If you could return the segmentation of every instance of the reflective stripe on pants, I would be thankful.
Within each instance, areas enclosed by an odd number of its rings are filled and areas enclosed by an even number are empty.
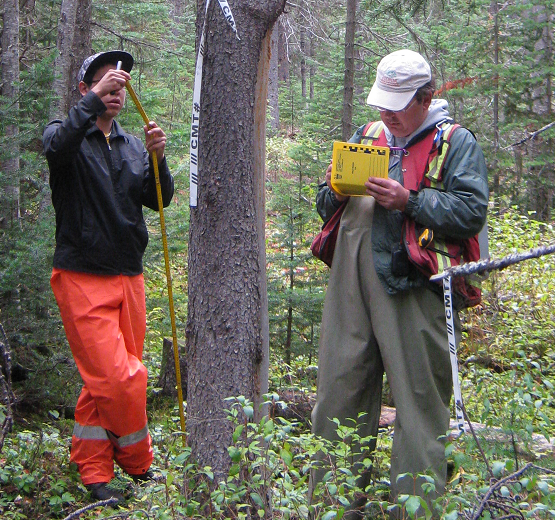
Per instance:
[[[146,405],[147,370],[141,361],[146,325],[146,314],[143,276],[101,276],[54,269],[51,278],[51,285],[58,304],[70,347],[84,384],[76,406],[75,415],[76,426],[72,440],[71,461],[78,465],[83,483],[108,482],[114,477],[114,461],[128,474],[142,474],[149,468],[153,458],[150,437],[147,426]]]

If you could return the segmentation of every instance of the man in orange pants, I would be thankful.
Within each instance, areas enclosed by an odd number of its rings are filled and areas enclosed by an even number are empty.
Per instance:
[[[173,195],[174,185],[164,155],[166,135],[153,121],[144,127],[146,148],[139,139],[125,132],[115,120],[125,102],[125,84],[133,64],[133,56],[121,50],[97,53],[85,60],[78,75],[81,98],[64,121],[56,120],[48,124],[43,135],[44,151],[49,164],[52,199],[56,215],[56,245],[51,285],[58,304],[69,344],[84,384],[75,409],[75,425],[72,440],[71,461],[77,464],[82,480],[95,499],[115,498],[120,503],[124,496],[107,485],[114,476],[114,461],[135,480],[143,480],[152,476],[149,470],[153,457],[146,412],[147,370],[141,361],[146,327],[146,314],[142,259],[148,240],[147,228],[143,218],[143,206],[159,210],[151,152],[157,156],[163,205],[167,207]]]

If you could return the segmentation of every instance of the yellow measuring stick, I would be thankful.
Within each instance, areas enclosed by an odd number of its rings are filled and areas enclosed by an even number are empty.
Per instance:
[[[166,232],[161,188],[159,178],[159,170],[156,152],[152,152],[151,157],[153,162],[157,194],[164,255],[171,322],[174,358],[178,399],[181,427],[183,434],[183,444],[186,445],[186,433],[183,403],[183,398],[179,358],[173,297],[171,276]],[[138,111],[146,125],[148,126],[150,122],[130,82],[126,81],[126,88],[134,102]],[[117,69],[121,68],[121,62],[118,62]]]

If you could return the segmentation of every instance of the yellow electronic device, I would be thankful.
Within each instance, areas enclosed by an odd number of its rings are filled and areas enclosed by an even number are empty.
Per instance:
[[[333,144],[331,182],[333,189],[342,195],[358,196],[362,196],[366,195],[366,190],[364,184],[370,176],[377,177],[388,178],[389,155],[390,151],[388,147],[366,145],[336,141]]]

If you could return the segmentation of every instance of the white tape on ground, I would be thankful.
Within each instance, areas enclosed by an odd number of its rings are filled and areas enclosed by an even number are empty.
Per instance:
[[[190,139],[190,207],[197,208],[198,192],[198,162],[200,154],[200,145],[199,134],[201,107],[201,97],[203,66],[207,13],[211,0],[206,0],[205,13],[195,70],[195,77],[193,93],[193,98]],[[235,21],[230,7],[227,0],[218,0],[223,14],[238,39],[239,39]]]

